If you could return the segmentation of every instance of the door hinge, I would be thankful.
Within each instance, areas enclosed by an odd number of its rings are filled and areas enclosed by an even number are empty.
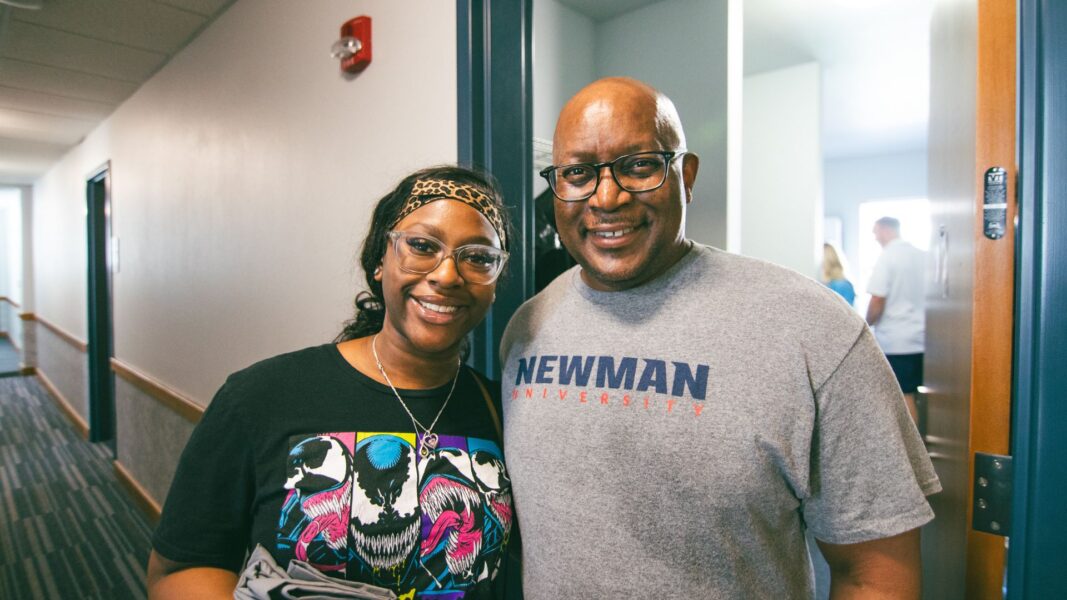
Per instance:
[[[1011,530],[1012,482],[1012,456],[976,452],[974,466],[973,511],[972,526],[974,530],[1002,536],[1010,536]]]

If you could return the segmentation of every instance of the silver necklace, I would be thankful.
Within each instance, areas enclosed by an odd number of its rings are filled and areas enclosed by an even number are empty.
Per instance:
[[[443,404],[429,427],[424,426],[415,417],[402,398],[386,372],[376,350],[376,340],[379,334],[375,334],[371,342],[372,353],[379,371],[393,392],[396,398],[416,427],[416,435],[421,427],[423,432],[419,455],[424,459],[429,458],[431,451],[437,448],[439,440],[438,435],[432,432],[452,396],[457,383],[462,362],[460,362],[449,392]]]

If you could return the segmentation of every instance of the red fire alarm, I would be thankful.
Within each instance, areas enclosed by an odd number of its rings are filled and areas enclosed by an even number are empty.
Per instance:
[[[348,73],[359,73],[368,66],[372,58],[371,29],[371,18],[367,16],[359,16],[346,22],[341,26],[340,33],[341,37],[332,47],[331,55],[341,61],[341,70]]]

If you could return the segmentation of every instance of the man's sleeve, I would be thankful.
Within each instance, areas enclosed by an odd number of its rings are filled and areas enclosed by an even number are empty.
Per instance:
[[[892,371],[869,330],[864,327],[859,337],[839,366],[816,392],[817,420],[812,445],[811,468],[811,496],[803,501],[803,514],[808,527],[816,539],[835,544],[855,543],[892,536],[923,525],[934,517],[925,496],[940,491],[941,486],[924,446],[908,413]]]
[[[876,296],[885,297],[888,295],[890,284],[890,274],[889,261],[884,251],[876,262],[866,290],[870,294]]]
[[[229,381],[219,391],[194,430],[183,452],[165,504],[160,522],[153,536],[152,546],[162,556],[173,561],[201,566],[212,566],[238,572],[243,562],[249,538],[251,503],[254,492],[254,475],[248,433],[250,424],[240,417],[233,386]]]

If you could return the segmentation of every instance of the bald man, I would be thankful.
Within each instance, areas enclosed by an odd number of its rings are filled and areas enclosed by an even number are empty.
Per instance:
[[[630,79],[604,79],[584,88],[562,108],[554,137],[553,164],[542,172],[555,194],[555,214],[562,241],[579,263],[522,306],[507,328],[502,345],[506,449],[524,545],[524,587],[527,598],[812,598],[814,585],[804,531],[813,533],[831,567],[833,597],[918,598],[920,586],[918,528],[934,516],[924,496],[941,489],[891,372],[864,321],[827,288],[792,271],[697,244],[686,238],[685,220],[700,162],[689,150],[673,102],[649,86]]]

